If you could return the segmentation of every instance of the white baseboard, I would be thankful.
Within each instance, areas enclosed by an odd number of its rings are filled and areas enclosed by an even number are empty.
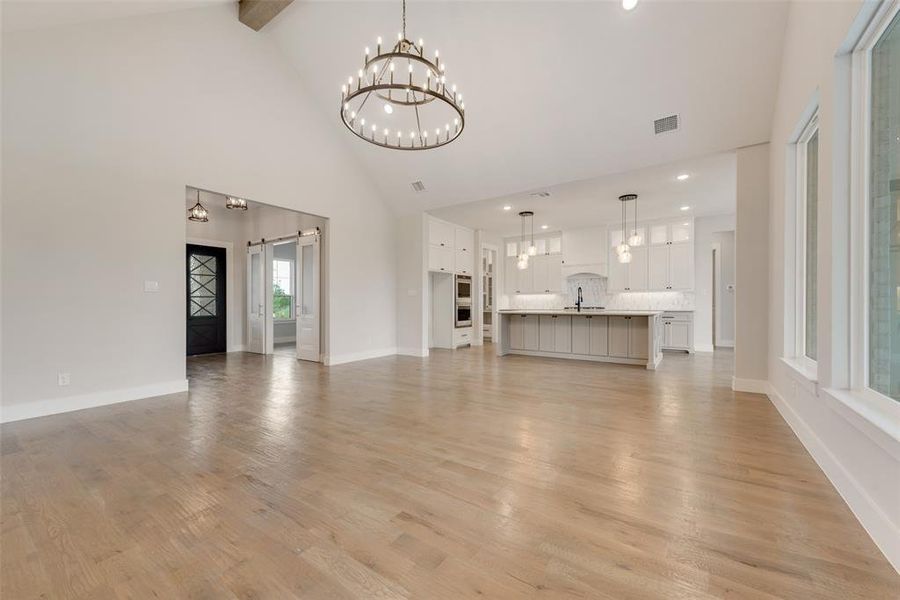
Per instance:
[[[428,349],[420,348],[398,348],[396,354],[406,356],[421,357],[425,357],[429,356]]]
[[[734,346],[734,341],[732,340],[721,340],[716,343],[716,346],[720,347],[733,348]]]
[[[292,336],[290,337],[275,337],[274,339],[274,343],[277,344],[292,342],[296,342],[296,337]]]
[[[131,388],[119,389],[79,395],[3,406],[0,410],[0,422],[4,423],[79,410],[107,405],[188,391],[188,380],[184,379],[150,384]]]
[[[325,357],[324,364],[327,366],[332,366],[376,358],[387,356],[396,355],[398,352],[396,347],[379,349],[341,355],[333,355]]]
[[[829,449],[813,430],[771,385],[768,394],[770,400],[840,495],[873,541],[898,573],[900,573],[900,531],[884,513],[865,490]]]
[[[710,344],[695,344],[693,348],[694,352],[710,352],[708,353],[714,352],[714,347]]]
[[[770,387],[767,380],[749,379],[745,379],[733,377],[732,380],[732,391],[764,394],[768,394]]]

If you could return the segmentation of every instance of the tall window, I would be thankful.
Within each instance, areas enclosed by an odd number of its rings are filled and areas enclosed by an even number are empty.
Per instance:
[[[870,69],[868,208],[868,387],[900,401],[900,13],[897,13],[872,47]]]
[[[292,293],[293,287],[293,262],[289,260],[283,260],[275,259],[273,262],[273,317],[277,320],[291,320],[293,317],[293,306],[294,306]]]
[[[817,359],[817,282],[818,202],[818,145],[819,137],[817,116],[813,116],[803,131],[797,145],[797,245],[796,261],[797,287],[797,310],[796,353],[798,358],[808,368],[814,369]]]

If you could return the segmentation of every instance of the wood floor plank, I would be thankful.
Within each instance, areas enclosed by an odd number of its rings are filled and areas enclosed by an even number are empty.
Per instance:
[[[190,358],[188,364],[191,392],[3,425],[0,429],[0,595],[3,599],[60,598],[392,598],[442,600],[473,598],[697,599],[730,598],[900,599],[900,580],[766,397],[730,391],[732,353],[667,355],[659,370],[519,356],[497,357],[489,347],[433,352],[429,358],[389,357],[327,368],[281,355],[232,354]]]

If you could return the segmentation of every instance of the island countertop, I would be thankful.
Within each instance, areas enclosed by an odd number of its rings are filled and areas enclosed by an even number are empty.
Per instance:
[[[519,314],[550,315],[564,315],[569,316],[588,315],[611,316],[653,316],[662,314],[666,311],[652,310],[626,310],[604,309],[585,309],[580,312],[574,309],[502,309],[497,312],[502,315],[506,314],[513,315]]]

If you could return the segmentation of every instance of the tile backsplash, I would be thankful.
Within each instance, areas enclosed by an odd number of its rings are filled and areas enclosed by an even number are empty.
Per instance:
[[[574,276],[567,279],[567,294],[542,294],[505,296],[507,306],[500,307],[512,309],[553,309],[574,305],[577,297],[577,288],[582,287],[583,306],[602,306],[606,308],[621,310],[673,310],[694,311],[695,298],[693,292],[643,292],[607,293],[607,278],[588,276],[584,277]]]

